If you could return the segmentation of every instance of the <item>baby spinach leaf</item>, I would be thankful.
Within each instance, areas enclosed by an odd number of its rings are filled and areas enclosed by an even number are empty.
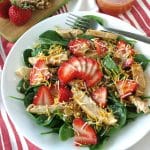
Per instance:
[[[147,67],[150,61],[150,59],[148,59],[145,55],[141,54],[137,54],[134,56],[134,60],[142,65],[143,70],[145,70]]]
[[[32,49],[26,49],[23,53],[24,62],[26,66],[31,67],[33,66],[29,63],[28,58],[31,57],[32,57]]]
[[[45,123],[46,120],[47,122],[48,118],[46,115],[39,115],[36,119],[37,124],[42,125],[42,127]]]
[[[106,55],[103,59],[103,65],[109,70],[113,73],[116,72],[114,73],[119,73],[119,69],[115,62],[114,61],[110,56],[111,55]]]
[[[119,125],[119,129],[120,128],[125,125],[127,117],[127,111],[125,106],[122,105],[124,104],[118,103],[113,104],[115,105],[110,105],[110,107],[112,110],[114,114],[116,119],[118,120],[117,124]]]
[[[52,128],[57,128],[55,127],[59,128],[63,125],[61,124],[64,124],[64,122],[59,116],[55,115],[51,118],[51,121],[50,122],[47,126],[47,127]]]
[[[17,91],[21,93],[25,93],[25,92],[29,86],[29,81],[23,79],[21,80],[20,80],[17,86]]]
[[[67,46],[69,41],[66,39],[65,39],[59,35],[56,31],[50,30],[49,30],[45,32],[40,35],[39,38],[44,42],[48,44],[59,44],[65,46]]]
[[[61,128],[53,128],[49,131],[40,133],[43,134],[41,135],[54,133],[59,133],[59,129]]]
[[[41,44],[34,48],[33,52],[32,50],[32,55],[33,57],[38,55],[38,54],[42,52],[43,54],[47,56],[48,55],[48,51],[50,46],[50,44]]]
[[[120,128],[124,126],[126,122],[127,116],[127,109],[126,108],[114,94],[109,92],[109,96],[111,97],[108,97],[108,99],[111,104],[109,106],[111,110],[112,110],[114,114],[116,119],[118,120],[117,125],[118,123],[118,128]]]
[[[59,131],[59,136],[62,141],[65,141],[70,138],[74,136],[74,132],[71,126],[67,124],[64,123],[61,127]]]
[[[34,96],[35,96],[35,93],[34,92],[30,92],[32,93],[28,93],[25,97],[24,100],[24,104],[26,107],[30,105],[31,104],[32,104]]]
[[[37,93],[39,86],[41,86],[40,83],[39,85],[29,86],[26,90],[24,94],[27,95],[27,94],[32,92]]]

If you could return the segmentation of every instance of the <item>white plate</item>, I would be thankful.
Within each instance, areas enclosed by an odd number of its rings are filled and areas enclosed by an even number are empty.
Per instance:
[[[24,64],[23,63],[22,54],[25,49],[30,47],[37,40],[39,35],[45,31],[49,29],[55,29],[56,26],[59,26],[63,28],[68,28],[65,24],[65,19],[66,21],[67,14],[62,14],[57,16],[52,17],[41,22],[34,26],[29,30],[18,40],[9,54],[7,58],[2,76],[2,81],[1,88],[3,101],[7,111],[19,132],[27,138],[36,145],[45,150],[51,149],[56,150],[63,150],[72,149],[70,150],[83,149],[85,150],[89,148],[78,148],[73,145],[73,138],[65,142],[61,142],[56,134],[42,135],[40,133],[47,130],[47,129],[37,125],[27,114],[25,111],[25,107],[21,101],[14,100],[9,96],[14,96],[18,97],[22,96],[16,91],[16,86],[19,80],[14,71]],[[135,121],[129,124],[125,127],[117,134],[109,140],[107,146],[106,150],[120,150],[127,149],[141,139],[145,134],[149,132],[150,128],[150,115],[146,115],[139,118]],[[74,14],[81,15],[86,15],[90,14],[99,16],[106,20],[108,24],[112,27],[114,27],[137,33],[139,33],[137,30],[128,24],[116,18],[106,15],[98,13],[90,12],[77,12]],[[149,45],[145,44],[141,42],[137,42],[136,46],[139,51],[149,57],[150,57],[149,49]],[[150,66],[146,72],[147,82],[150,74]],[[147,95],[150,88],[150,82],[147,83]]]

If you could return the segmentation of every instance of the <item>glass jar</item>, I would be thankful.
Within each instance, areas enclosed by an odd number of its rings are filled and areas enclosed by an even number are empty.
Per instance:
[[[125,12],[131,8],[135,0],[97,0],[97,3],[101,11],[108,14],[116,16],[115,15],[121,14],[119,13],[123,13]]]

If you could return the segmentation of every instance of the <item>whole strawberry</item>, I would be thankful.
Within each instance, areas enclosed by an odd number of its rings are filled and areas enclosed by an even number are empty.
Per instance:
[[[11,4],[9,0],[0,0],[0,17],[4,18],[8,18],[9,17],[8,13],[9,7],[10,9]]]
[[[21,8],[17,6],[13,5],[9,8],[9,17],[11,22],[18,26],[24,25],[27,21],[28,23],[29,18],[30,19],[32,15],[32,10],[30,9]]]

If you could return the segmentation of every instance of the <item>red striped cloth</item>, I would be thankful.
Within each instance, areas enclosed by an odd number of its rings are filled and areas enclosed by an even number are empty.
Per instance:
[[[6,112],[4,108],[2,106],[0,113],[0,150],[39,150],[39,148],[37,147],[28,140],[18,133],[17,132],[14,126]],[[148,36],[150,36],[150,1],[148,0],[137,0],[133,6],[132,9],[123,14],[120,14],[118,17],[126,22],[130,23],[131,25],[135,27],[139,30],[144,33]],[[3,63],[4,61],[13,44],[9,42],[8,42],[4,39],[2,39],[2,41],[4,49],[3,53],[0,53],[0,66],[2,69]],[[67,12],[67,6],[65,6],[60,9],[59,10],[56,14]]]

